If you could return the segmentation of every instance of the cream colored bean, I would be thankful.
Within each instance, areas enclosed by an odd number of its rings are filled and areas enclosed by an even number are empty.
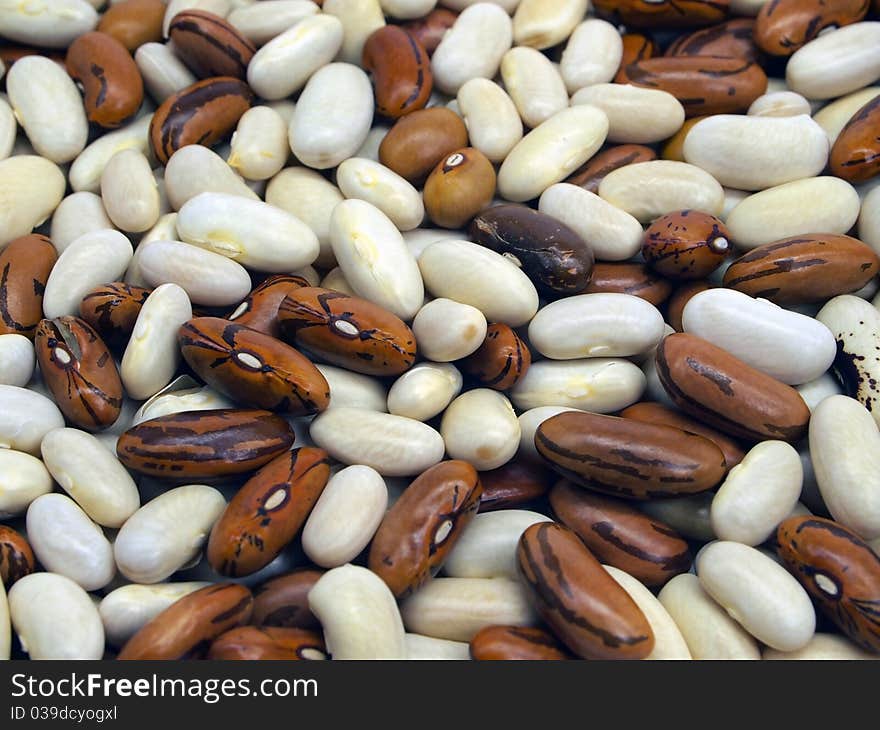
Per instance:
[[[880,22],[858,22],[823,34],[803,46],[792,55],[786,67],[786,82],[791,89],[809,99],[828,99],[842,96],[875,82],[880,76]]]
[[[69,171],[70,183],[73,191],[99,193],[101,176],[105,167],[114,155],[126,149],[134,149],[148,155],[149,147],[148,130],[153,114],[148,114],[116,130],[103,135],[87,146],[77,157],[72,164]]]
[[[93,7],[83,0],[35,0],[25,3],[14,2],[7,0],[0,4],[0,28],[3,36],[11,41],[48,48],[66,48],[79,35],[94,29],[98,21],[98,16]]]
[[[685,537],[705,543],[716,538],[711,525],[710,514],[711,502],[713,497],[712,493],[704,493],[691,496],[649,501],[639,505],[641,511],[665,523]]]
[[[194,83],[196,78],[176,55],[173,50],[173,45],[152,42],[141,45],[133,56],[144,81],[145,88],[155,101],[160,104],[178,91]]]
[[[368,466],[349,466],[336,473],[328,482],[311,512],[302,531],[302,543],[304,552],[313,563],[324,568],[338,567],[354,559],[370,542],[385,514],[388,502],[388,490],[381,475]]]
[[[485,388],[479,388],[465,392],[450,403],[443,415],[440,428],[447,452],[451,458],[469,462],[480,471],[495,469],[507,463],[515,454],[519,445],[521,432],[518,420],[510,401],[502,394],[497,391]]]
[[[405,320],[411,320],[424,302],[424,286],[418,265],[393,222],[379,209],[364,201],[351,199],[338,204],[332,212],[330,224],[330,240],[335,257],[347,280],[358,295],[383,307]]]
[[[333,659],[406,659],[406,648],[403,622],[393,595],[384,582],[374,573],[363,567],[347,564],[329,570],[317,582],[308,595],[309,608],[322,625],[326,647]]]
[[[462,240],[462,231],[444,229],[430,228],[419,228],[411,231],[403,232],[403,239],[417,261],[420,258],[423,251],[431,244],[441,240]]]
[[[512,150],[502,164],[498,174],[498,189],[501,196],[509,201],[522,202],[538,197],[552,184],[560,182],[598,151],[606,139],[609,124],[607,115],[601,110],[591,105],[580,105],[560,111],[526,135]]]
[[[697,294],[685,306],[682,316],[683,329],[726,350],[739,359],[787,384],[797,385],[817,378],[831,366],[837,351],[834,335],[823,323],[812,318],[783,308],[764,299],[757,299],[732,289],[716,288]]]
[[[551,520],[548,516],[533,511],[514,509],[505,509],[497,511],[477,514],[461,534],[446,559],[443,567],[444,575],[453,578],[493,578],[504,577],[514,580],[518,580],[518,571],[516,553],[520,536],[530,525]]]
[[[738,247],[748,249],[791,236],[819,232],[842,234],[848,232],[856,222],[861,207],[858,194],[852,185],[836,177],[822,176],[794,181],[758,192],[746,198],[733,209],[727,217],[726,224]]]
[[[385,22],[379,0],[325,0],[322,7],[324,13],[334,15],[342,22],[344,34],[343,43],[339,55],[340,60],[349,63],[358,64],[362,62],[363,47],[368,37],[376,30],[384,26]]]
[[[454,11],[461,11],[479,2],[487,2],[499,6],[509,14],[513,13],[521,0],[439,0],[439,5],[450,9]]]
[[[380,412],[387,412],[387,396],[385,388],[382,383],[373,378],[337,367],[317,363],[316,366],[328,382],[331,396],[330,408],[341,407],[349,407],[358,408]]]
[[[176,223],[177,213],[170,213],[161,217],[155,226],[142,236],[126,271],[124,281],[131,285],[147,288],[151,287],[141,269],[140,262],[146,249],[154,242],[165,240],[175,240],[177,236]]]
[[[5,586],[0,581],[0,660],[6,660],[10,659],[12,636],[11,622],[7,597]]]
[[[41,461],[29,454],[7,448],[0,448],[0,519],[7,519],[25,512],[30,504],[37,498],[52,491],[53,485],[51,476]]]
[[[54,402],[49,398],[32,390],[10,385],[0,385],[0,449],[12,449],[34,455],[39,454],[40,443],[47,432],[64,425],[64,419]]]
[[[538,406],[524,411],[518,418],[521,430],[521,437],[518,455],[529,458],[539,462],[543,461],[536,448],[534,442],[535,432],[541,423],[553,416],[566,411],[573,411],[578,409],[562,406]]]
[[[525,125],[534,128],[558,112],[569,106],[568,92],[558,70],[546,56],[537,50],[523,46],[517,46],[506,52],[501,60],[500,71],[505,88],[513,101]]]
[[[724,202],[724,193],[722,187],[711,175],[700,168],[683,162],[664,160],[656,160],[647,162],[631,164],[611,172],[600,182],[599,195],[609,203],[629,213],[642,223],[648,223],[667,213],[684,209],[692,209],[716,215],[721,212]]]
[[[155,395],[171,381],[181,360],[177,338],[178,328],[192,317],[192,307],[186,290],[174,283],[167,283],[159,286],[149,295],[138,316],[120,365],[120,373],[126,393],[133,399],[142,400]]]
[[[814,635],[816,618],[813,606],[808,595],[795,578],[784,568],[755,548],[729,541],[716,541],[702,548],[696,558],[696,568],[701,587],[753,636],[763,643],[779,650],[794,651],[806,645]]]
[[[295,270],[290,273],[294,276],[299,276],[308,282],[309,286],[315,287],[319,285],[321,277],[317,270],[313,266],[309,265]]]
[[[206,542],[213,525],[226,507],[226,500],[218,490],[204,485],[188,485],[168,490],[141,507],[123,526],[115,539],[114,552],[117,565],[122,574],[133,581],[147,584],[160,582],[187,564],[197,556]]]
[[[608,140],[612,142],[648,144],[658,142],[672,136],[681,128],[685,118],[684,108],[678,100],[668,92],[622,84],[602,83],[585,87],[576,92],[571,99],[572,105],[589,104],[602,109],[609,119]]]
[[[564,41],[583,19],[588,7],[588,0],[521,0],[513,17],[513,36],[516,44],[536,48],[540,50],[552,47]]]
[[[875,252],[880,252],[880,185],[869,192],[862,200],[858,222],[858,233],[860,240],[872,247]]]
[[[420,18],[428,14],[437,5],[437,0],[380,0],[381,6],[385,14],[395,18],[404,20],[409,19]]]
[[[24,387],[30,380],[34,372],[35,364],[35,356],[34,347],[28,338],[18,334],[5,334],[0,336],[0,384],[13,386]]]
[[[229,12],[231,8],[231,4],[230,0],[169,0],[163,22],[163,37],[168,38],[170,23],[177,14],[185,10],[202,10],[224,18]]]
[[[176,378],[164,388],[146,401],[135,413],[131,421],[131,427],[146,420],[185,411],[191,411],[212,410],[235,407],[234,403],[221,394],[206,386],[200,387],[198,383],[187,375]]]
[[[435,362],[451,362],[468,356],[478,349],[485,339],[487,328],[486,318],[480,310],[472,306],[444,298],[437,298],[424,305],[413,319],[412,328],[419,346],[419,350],[424,357]]]
[[[764,649],[762,659],[767,660],[835,660],[878,660],[878,656],[861,648],[845,637],[837,634],[816,633],[807,645],[798,650],[787,652],[779,651],[768,647]]]
[[[388,409],[390,413],[420,421],[427,421],[442,412],[461,391],[463,382],[462,375],[452,363],[425,363],[417,365],[399,377],[391,387],[388,393]]]
[[[528,626],[537,623],[538,618],[531,604],[526,588],[521,582],[502,577],[493,579],[473,578],[434,578],[402,602],[401,612],[406,630],[433,637],[456,641],[468,642],[484,627],[494,625]]]
[[[784,117],[767,117],[724,114],[709,117],[697,123],[688,133],[683,146],[683,153],[686,161],[705,170],[723,185],[743,190],[761,190],[799,179],[812,177],[819,174],[825,166],[829,155],[829,144],[825,131],[806,114]]]
[[[150,585],[130,584],[118,588],[110,592],[102,599],[98,608],[108,644],[115,647],[121,647],[147,623],[184,596],[211,584],[209,582],[191,582],[163,583]]]
[[[538,308],[538,295],[534,285],[523,272],[508,259],[482,246],[463,240],[446,240],[433,243],[424,250],[418,262],[426,287],[433,296],[447,298],[479,309],[488,321],[505,323],[513,327],[521,326],[531,320]]]
[[[751,194],[747,191],[743,191],[730,188],[723,188],[724,192],[724,203],[722,211],[717,215],[725,223],[731,211],[743,200]]]
[[[318,446],[325,449],[333,458],[347,465],[358,464],[370,466],[384,476],[411,476],[422,472],[442,459],[445,449],[441,435],[431,427],[413,419],[361,409],[344,407],[329,409],[319,415],[310,423],[310,436]]]
[[[8,605],[13,627],[23,648],[32,659],[102,659],[105,641],[103,628],[97,608],[88,594],[71,579],[47,571],[28,575],[18,580],[10,589],[8,595]]]
[[[327,273],[327,275],[321,280],[320,285],[323,288],[332,289],[339,292],[351,295],[356,296],[354,290],[347,281],[341,269],[337,266]]]
[[[366,201],[379,209],[402,231],[415,229],[424,217],[424,207],[421,195],[409,182],[382,164],[365,158],[353,157],[342,162],[337,169],[336,179],[339,189],[346,198]]]
[[[264,45],[302,20],[320,12],[320,8],[310,0],[265,0],[231,10],[226,20],[253,43],[258,46]]]
[[[230,167],[245,178],[252,180],[266,180],[277,174],[284,166],[290,152],[287,137],[288,126],[279,113],[267,106],[258,106],[250,108],[241,118],[231,141],[231,153],[227,161]]]
[[[843,128],[860,108],[880,94],[880,87],[873,86],[853,92],[831,102],[815,113],[813,120],[825,130],[831,144],[833,145]]]
[[[594,18],[590,18],[580,23],[571,34],[561,57],[560,71],[569,93],[573,94],[580,89],[597,84],[603,84],[611,81],[619,69],[623,51],[623,46],[620,34],[610,22]]]
[[[12,109],[5,99],[0,98],[0,160],[6,159],[11,153],[15,142],[17,130],[17,123]]]
[[[457,93],[457,101],[460,113],[466,124],[471,145],[482,152],[489,160],[495,163],[502,162],[523,136],[523,125],[516,106],[508,94],[496,82],[483,78],[474,78],[461,85]]]
[[[100,196],[90,192],[83,191],[74,193],[64,198],[53,213],[51,224],[50,239],[58,252],[62,252],[75,240],[82,235],[104,229],[111,229],[115,226],[108,216]]]
[[[41,157],[30,155],[20,155],[0,161],[0,249],[13,239],[29,234],[49,217],[63,198],[66,184],[63,173],[55,164]]]
[[[187,145],[173,154],[166,165],[164,178],[169,202],[175,210],[179,210],[184,204],[194,197],[205,192],[225,193],[253,200],[259,200],[259,196],[250,189],[245,182],[221,157],[211,150],[200,145]]]
[[[158,220],[160,213],[160,197],[158,187],[146,156],[136,149],[126,149],[114,155],[104,168],[101,178],[101,195],[106,213],[116,227],[123,231],[139,233],[150,229]]]
[[[818,378],[798,386],[796,388],[812,412],[818,404],[831,395],[841,394],[842,390],[839,381],[829,372],[822,375]]]
[[[406,633],[405,638],[408,660],[470,660],[470,648],[468,643],[434,638],[412,633]]]
[[[343,25],[339,19],[329,14],[315,14],[302,19],[258,50],[248,65],[247,72],[248,83],[259,96],[268,100],[278,100],[291,95],[302,89],[313,73],[332,61],[342,46],[343,36]]]
[[[748,116],[773,117],[788,117],[811,114],[811,107],[809,101],[799,94],[789,91],[777,91],[767,93],[757,98],[750,106],[747,112]]]
[[[756,640],[728,615],[726,611],[704,591],[696,575],[687,573],[675,576],[663,587],[658,596],[658,600],[672,618],[686,642],[693,659],[711,660],[720,659],[756,660],[762,658]]]
[[[361,146],[353,157],[362,158],[378,163],[379,161],[379,148],[385,136],[391,128],[389,126],[380,124],[372,126],[370,130]]]

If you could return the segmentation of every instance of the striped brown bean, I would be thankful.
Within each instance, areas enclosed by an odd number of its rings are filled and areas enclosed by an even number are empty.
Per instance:
[[[113,282],[95,288],[84,297],[80,305],[80,317],[95,329],[110,348],[122,350],[128,341],[144,303],[152,290],[147,288],[130,285],[123,282]]]
[[[599,185],[607,174],[621,167],[634,163],[650,161],[657,159],[657,153],[651,148],[643,145],[633,144],[623,144],[610,147],[596,154],[564,181],[567,183],[577,185],[593,193],[598,194]]]
[[[14,529],[5,525],[0,525],[0,581],[7,591],[18,580],[36,570],[36,560],[30,545],[25,537]]]
[[[183,61],[198,78],[223,77],[246,78],[248,64],[256,52],[256,47],[233,26],[221,17],[209,12],[198,10],[185,10],[175,15],[169,27],[169,38],[174,43],[175,51]]]
[[[666,310],[666,322],[677,332],[683,332],[682,316],[684,308],[689,301],[700,292],[708,290],[713,286],[710,282],[703,280],[685,282],[679,285],[673,292],[666,302],[665,306]]]
[[[624,293],[639,297],[657,306],[663,303],[672,292],[672,283],[642,263],[624,262],[597,262],[593,268],[591,280],[583,293]]]
[[[211,645],[206,658],[210,660],[242,660],[246,661],[267,660],[322,660],[327,658],[323,639],[319,633],[293,628],[243,626],[229,630],[217,638]]]
[[[279,306],[288,293],[298,288],[311,286],[308,281],[302,277],[288,274],[278,274],[267,277],[263,282],[253,289],[246,299],[228,315],[226,319],[279,339],[281,331],[278,315]]]
[[[519,506],[544,496],[550,488],[553,480],[552,472],[542,465],[523,459],[515,458],[499,468],[478,473],[483,487],[479,511],[485,512]]]
[[[662,275],[677,280],[704,279],[722,264],[733,246],[730,234],[723,222],[710,214],[694,210],[684,210],[666,214],[655,220],[645,232],[642,253],[649,266]]]
[[[660,28],[684,28],[705,26],[724,20],[729,10],[730,0],[595,0],[595,8],[605,14],[610,15],[625,25],[655,29]]]
[[[33,340],[43,312],[43,295],[49,275],[58,257],[56,250],[48,237],[37,234],[31,234],[11,241],[0,253],[0,334],[20,334]]]
[[[309,592],[324,573],[324,570],[299,569],[287,574],[281,575],[271,579],[254,589],[254,607],[252,621],[253,625],[308,629],[320,628],[320,624],[309,608],[307,597]]]
[[[458,16],[455,12],[441,7],[437,7],[425,16],[402,24],[402,28],[420,42],[430,57],[439,44],[445,33],[455,22]]]
[[[417,37],[398,26],[386,25],[372,32],[363,46],[362,65],[373,77],[376,108],[379,114],[390,119],[396,119],[413,111],[424,108],[430,97],[433,86],[433,78],[429,55]]]
[[[880,174],[880,117],[880,95],[868,102],[848,121],[832,146],[829,162],[831,172],[836,176],[854,183],[864,182]]]
[[[869,0],[838,0],[829,3],[824,0],[774,0],[763,5],[755,19],[754,32],[754,42],[764,51],[775,56],[788,57],[811,40],[817,38],[822,31],[854,23],[864,18],[869,8]]]
[[[469,650],[471,658],[475,660],[566,660],[572,658],[567,650],[548,632],[536,627],[504,626],[488,626],[477,633],[470,642]]]
[[[623,51],[620,65],[617,73],[614,79],[614,83],[625,83],[625,75],[624,71],[627,66],[638,61],[652,58],[658,55],[658,47],[654,40],[648,36],[640,33],[626,33],[621,36],[623,47]]]
[[[751,18],[737,18],[707,28],[701,29],[680,37],[671,44],[664,55],[669,56],[722,56],[737,57],[752,61],[758,61],[761,53],[756,47],[753,35],[755,20]]]
[[[531,363],[531,354],[529,348],[510,326],[502,323],[492,323],[488,328],[482,345],[473,353],[461,361],[462,370],[477,380],[481,385],[500,391],[508,390],[516,385],[525,375]]]

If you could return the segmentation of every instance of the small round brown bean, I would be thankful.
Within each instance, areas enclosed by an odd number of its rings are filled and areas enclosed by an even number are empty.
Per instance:
[[[460,228],[491,203],[496,187],[496,174],[493,166],[483,153],[476,149],[468,147],[454,151],[438,163],[426,180],[423,193],[426,212],[435,224],[445,228]]]
[[[729,232],[721,220],[709,214],[692,210],[684,210],[663,215],[652,223],[645,232],[642,253],[649,266],[662,275],[677,280],[703,279],[720,266],[734,246]]]
[[[414,185],[421,184],[440,161],[456,150],[467,146],[468,136],[464,121],[452,111],[443,107],[433,107],[428,109],[418,110],[399,119],[383,138],[379,148],[379,161]]]

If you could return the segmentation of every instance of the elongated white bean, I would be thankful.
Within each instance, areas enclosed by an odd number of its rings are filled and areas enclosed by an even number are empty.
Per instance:
[[[0,385],[0,449],[11,449],[37,456],[40,452],[40,444],[44,436],[53,429],[64,426],[64,418],[54,402],[49,398],[35,391],[10,385]]]
[[[67,196],[60,203],[52,216],[50,238],[57,251],[62,252],[75,240],[82,235],[102,229],[111,229],[115,226],[108,216],[100,196],[90,192],[82,191]]]
[[[537,50],[523,46],[517,46],[506,52],[501,60],[500,71],[506,92],[510,95],[525,125],[534,128],[569,105],[568,93],[558,70],[546,56]]]
[[[665,91],[621,84],[603,83],[585,87],[576,92],[570,101],[573,105],[590,104],[603,110],[609,119],[608,140],[613,142],[646,144],[658,142],[672,136],[681,128],[685,118],[684,108],[676,98]]]
[[[333,366],[322,364],[315,364],[329,384],[331,397],[330,407],[350,407],[359,408],[381,412],[387,412],[387,395],[384,385],[374,378]]]
[[[776,91],[767,93],[757,98],[750,106],[747,112],[748,116],[771,117],[790,117],[803,114],[811,115],[811,105],[802,95],[789,91]]]
[[[320,8],[310,0],[264,0],[233,9],[225,19],[254,44],[259,46],[263,45],[293,26],[302,19],[320,12]]]
[[[127,149],[134,149],[146,154],[149,148],[148,129],[152,119],[152,114],[147,114],[118,129],[103,135],[87,146],[74,160],[69,171],[70,184],[74,191],[99,193],[101,176],[106,165],[115,154]]]
[[[379,0],[325,0],[322,6],[323,13],[334,15],[339,18],[343,25],[344,36],[339,58],[347,63],[358,64],[362,62],[363,47],[368,37],[376,30],[384,26],[385,21]]]
[[[47,219],[56,208],[63,198],[66,184],[64,175],[56,165],[48,160],[34,155],[17,155],[0,161],[0,249],[12,240],[28,234]]]
[[[412,327],[422,355],[433,362],[451,362],[468,356],[478,349],[485,339],[487,328],[486,318],[480,310],[472,306],[441,297],[430,301],[421,308],[413,320]]]
[[[462,375],[452,363],[430,363],[426,362],[417,365],[399,377],[390,388],[388,395],[388,411],[393,414],[421,421],[427,421],[442,412],[461,391],[463,380]]]
[[[126,149],[115,154],[106,165],[101,176],[101,197],[108,216],[116,227],[123,231],[132,232],[144,232],[156,224],[160,214],[160,197],[158,187],[146,156],[136,149]]]
[[[187,411],[212,410],[235,407],[234,403],[216,391],[207,386],[201,386],[194,380],[188,376],[180,376],[174,380],[150,398],[137,410],[132,418],[131,426],[136,425],[140,422],[165,415]]]
[[[860,240],[869,245],[873,248],[875,252],[880,252],[880,185],[869,192],[862,201],[858,223],[858,232]]]
[[[619,69],[623,51],[623,45],[619,31],[609,22],[594,18],[590,18],[580,23],[570,35],[560,60],[560,71],[568,91],[572,94],[582,88],[597,84],[603,84],[611,81]]]
[[[513,17],[513,35],[516,44],[541,49],[549,48],[565,40],[584,17],[588,7],[588,0],[521,0]]]
[[[6,2],[0,3],[0,26],[3,36],[11,41],[48,48],[66,48],[78,36],[93,29],[98,21],[98,16],[93,7],[83,0],[36,0],[28,3]]]
[[[25,512],[30,504],[39,497],[52,491],[53,487],[52,478],[41,460],[29,454],[3,447],[0,451],[0,519],[7,519]]]
[[[0,384],[22,387],[26,386],[34,373],[35,363],[35,356],[34,347],[28,338],[18,334],[2,334],[0,338]]]
[[[796,388],[807,405],[812,412],[820,402],[831,395],[841,394],[842,390],[839,382],[829,371],[816,379],[798,386]]]
[[[470,660],[469,643],[452,641],[430,637],[412,633],[405,633],[405,640],[408,660]]]
[[[284,166],[290,152],[287,137],[288,125],[277,111],[267,106],[256,106],[248,110],[240,119],[231,141],[231,153],[227,161],[230,167],[245,178],[252,180],[266,180],[277,174]]]
[[[385,166],[377,162],[359,157],[354,157],[346,160],[337,168],[336,179],[339,189],[346,198],[362,200],[372,204],[384,213],[400,231],[415,229],[424,217],[424,207],[421,195],[409,182]]]
[[[170,23],[177,14],[185,10],[202,10],[224,18],[229,12],[231,8],[231,0],[169,0],[163,22],[163,37],[168,38]]]
[[[351,286],[347,281],[341,269],[337,266],[327,273],[327,275],[321,280],[320,285],[323,288],[332,289],[339,292],[355,296],[356,294]]]
[[[563,406],[538,406],[525,411],[518,417],[521,429],[521,436],[518,456],[527,457],[539,462],[543,461],[534,444],[535,433],[540,424],[549,418],[562,412],[579,410],[574,408]]]
[[[17,123],[13,111],[6,99],[0,98],[0,160],[6,159],[12,151],[16,139],[17,127]]]
[[[523,136],[523,125],[516,106],[506,91],[493,81],[483,78],[474,78],[462,84],[457,93],[458,107],[467,127],[471,145],[482,152],[491,162],[502,162]]]
[[[206,192],[226,193],[253,200],[260,199],[221,157],[211,150],[201,145],[188,145],[176,151],[169,160],[165,168],[165,184],[169,202],[175,210],[179,210],[183,205],[198,194]]]
[[[814,121],[824,129],[829,139],[829,142],[833,145],[843,128],[860,108],[880,94],[880,87],[873,86],[853,92],[831,102],[818,111],[813,117]]]
[[[519,423],[511,403],[502,393],[486,388],[479,388],[465,392],[450,403],[444,413],[441,425],[441,432],[450,458],[463,460],[472,464],[480,471],[495,469],[508,462],[514,455],[519,445],[521,433]]]
[[[488,2],[500,7],[509,14],[513,13],[521,0],[439,0],[439,5],[446,8],[456,11],[461,11],[479,2]]]
[[[798,650],[787,652],[779,651],[768,647],[764,649],[762,659],[767,660],[872,660],[878,660],[877,655],[866,651],[855,644],[845,637],[837,634],[816,633],[807,645]]]
[[[142,45],[135,51],[134,58],[144,81],[145,88],[155,101],[160,104],[178,91],[194,83],[196,78],[183,63],[174,52],[171,44],[151,42]]]

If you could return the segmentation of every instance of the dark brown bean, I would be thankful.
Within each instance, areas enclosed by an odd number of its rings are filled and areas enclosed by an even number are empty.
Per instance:
[[[543,465],[522,459],[515,458],[499,468],[478,473],[483,487],[479,511],[484,512],[515,507],[543,497],[551,487],[554,478],[552,472]]]
[[[162,0],[124,0],[107,7],[96,29],[115,38],[131,53],[144,44],[150,42],[161,42],[163,21],[167,6]]]
[[[80,305],[80,317],[94,328],[110,348],[121,351],[128,342],[142,307],[152,290],[119,282],[98,286],[84,297]]]
[[[437,7],[424,17],[403,23],[401,27],[419,41],[430,56],[439,44],[444,34],[455,22],[459,15],[445,8]]]
[[[471,658],[475,660],[566,660],[571,658],[566,649],[549,633],[539,628],[533,627],[505,626],[488,626],[478,632],[471,641],[469,649]]]
[[[273,578],[254,589],[254,606],[252,622],[258,626],[271,626],[306,629],[319,629],[320,624],[309,608],[307,597],[310,590],[325,572],[321,570],[300,569],[290,573]]]
[[[198,10],[183,10],[173,17],[169,29],[169,38],[174,43],[175,51],[194,74],[201,79],[213,77],[234,77],[240,79],[246,79],[248,65],[256,52],[255,46],[233,26],[221,17],[209,12]]]
[[[441,160],[456,150],[467,147],[468,139],[467,129],[461,117],[445,107],[433,107],[428,109],[418,110],[399,119],[384,137],[379,147],[379,161],[415,185],[420,185]]]
[[[761,55],[753,39],[755,20],[751,18],[736,18],[680,37],[670,45],[665,54],[667,56],[722,56],[737,57],[752,61],[758,61]]]
[[[496,187],[496,175],[493,165],[483,153],[476,149],[468,147],[457,150],[440,161],[427,178],[423,193],[425,208],[430,219],[438,226],[449,228],[458,228],[464,226],[475,215],[485,208],[491,203]]]
[[[373,76],[376,107],[379,114],[392,119],[396,119],[424,107],[429,100],[433,86],[433,76],[428,53],[416,37],[398,26],[386,25],[372,32],[363,46],[362,67]]]
[[[708,276],[722,264],[733,246],[730,234],[723,222],[715,216],[696,210],[684,210],[666,214],[655,220],[645,232],[642,253],[649,266],[662,275],[677,280],[703,279]]]
[[[244,661],[267,660],[326,660],[326,650],[323,639],[319,633],[295,628],[263,627],[244,626],[229,630],[217,638],[211,645],[206,658],[210,660],[240,660]]]
[[[853,183],[865,182],[880,173],[880,116],[880,97],[876,97],[864,105],[847,123],[832,146],[829,162],[831,172],[838,177]]]
[[[647,265],[640,263],[618,262],[597,262],[593,267],[591,281],[583,293],[625,293],[643,298],[655,306],[659,306],[668,298],[672,291],[672,283],[650,269]]]
[[[524,377],[531,363],[531,354],[529,348],[510,326],[502,323],[494,323],[488,326],[486,336],[482,344],[476,351],[460,362],[462,370],[484,386],[501,391],[509,390]]]
[[[43,294],[49,274],[57,259],[57,253],[49,238],[38,234],[31,234],[11,241],[0,253],[0,334],[20,334],[34,340],[36,328],[42,317]]]
[[[774,0],[763,5],[756,18],[754,29],[754,41],[763,50],[772,55],[785,57],[790,56],[808,42],[816,38],[823,30],[841,27],[862,20],[868,12],[870,0],[837,0],[830,2],[823,0]]]
[[[683,283],[677,287],[669,298],[666,303],[666,320],[671,327],[678,332],[683,332],[682,317],[684,307],[696,294],[714,287],[708,281],[702,280],[697,280]]]
[[[7,591],[19,579],[34,572],[36,568],[36,561],[32,550],[26,538],[12,528],[5,525],[0,525],[0,581]]]
[[[579,186],[598,195],[599,185],[606,175],[615,170],[630,164],[656,160],[658,154],[651,148],[643,145],[631,144],[615,145],[598,153],[564,181]]]

